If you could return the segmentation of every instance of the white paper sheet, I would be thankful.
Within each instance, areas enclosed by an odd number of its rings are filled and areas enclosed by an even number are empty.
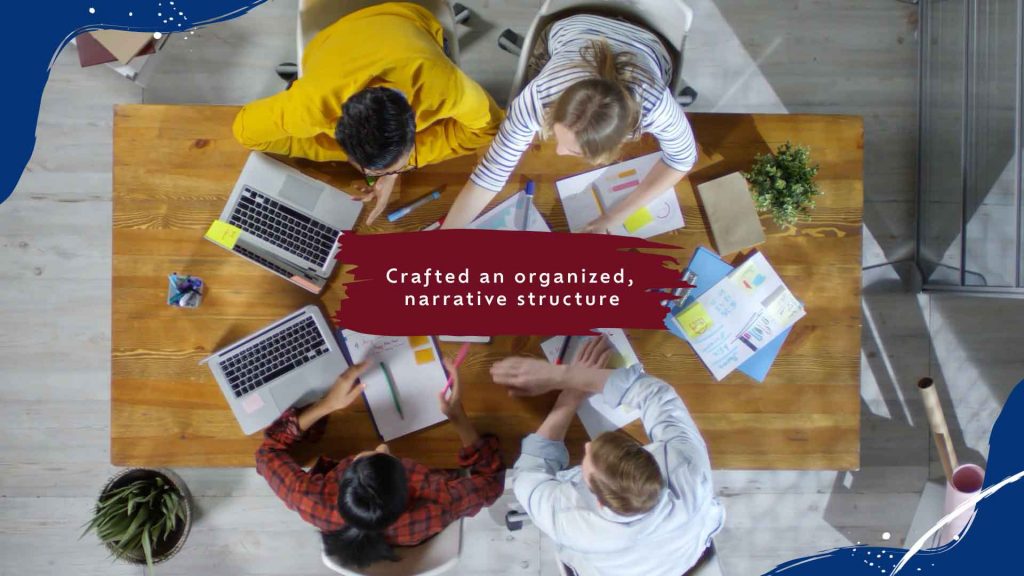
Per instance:
[[[602,214],[602,204],[606,210],[614,206],[635,189],[636,185],[647,175],[661,156],[660,151],[557,181],[556,185],[571,231],[577,232]],[[658,196],[644,208],[649,216],[626,221],[633,225],[649,220],[646,224],[634,228],[631,233],[624,224],[612,229],[612,234],[648,238],[684,227],[685,223],[680,205],[675,190],[670,188]]]
[[[717,380],[721,379],[805,315],[804,308],[787,288],[762,254],[759,251],[675,316],[676,320],[697,354]]]
[[[605,402],[602,395],[595,394],[582,403],[577,412],[588,434],[592,439],[604,432],[616,430],[634,421],[639,418],[639,412],[631,407],[623,406],[612,408]],[[613,368],[629,367],[639,362],[623,330],[616,329],[597,329],[607,336],[616,353],[609,362],[609,366]],[[556,336],[541,343],[542,350],[549,361],[554,362],[559,355],[565,336]],[[577,337],[571,339],[563,361],[567,364],[571,362],[583,345],[594,337],[590,336]]]
[[[375,336],[363,334],[346,329],[342,332],[351,360],[356,364],[367,358],[372,362],[371,367],[359,378],[365,386],[364,394],[378,430],[386,442],[445,420],[438,403],[437,396],[447,383],[447,377],[440,359],[440,352],[432,338],[418,337],[419,341],[414,348],[410,337]],[[394,381],[402,414],[398,413],[385,376],[380,366],[383,361]],[[426,355],[428,349],[433,358],[431,362],[417,363],[416,352]]]
[[[527,205],[525,191],[520,191],[499,204],[491,210],[483,214],[465,227],[470,229],[518,231],[523,229],[524,211]],[[537,232],[551,232],[550,228],[533,202],[528,202],[530,213],[527,230]]]

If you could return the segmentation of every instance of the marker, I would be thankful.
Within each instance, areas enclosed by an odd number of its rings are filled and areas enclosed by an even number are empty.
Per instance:
[[[525,199],[524,197],[525,206],[522,229],[524,231],[529,230],[529,219],[532,206],[535,187],[533,180],[527,180],[525,187]]]
[[[433,200],[440,198],[440,190],[436,190],[424,196],[405,206],[387,215],[387,220],[390,222],[394,222],[420,207]]]
[[[602,215],[606,213],[605,207],[601,199],[598,191],[596,185],[591,185],[591,191],[594,197],[596,203]]]
[[[397,412],[401,419],[404,420],[404,416],[398,397],[395,385],[387,366],[383,362],[379,362],[381,369],[385,376],[389,388],[390,394],[394,403]]]
[[[569,341],[570,343],[571,336],[566,336],[563,342],[559,353],[554,364],[561,365],[563,362],[568,349]]]
[[[434,223],[426,227],[421,231],[429,231],[438,229],[442,226],[444,222],[446,217],[442,217],[441,219]]]
[[[448,393],[453,384],[455,376],[454,370],[458,368],[463,361],[467,354],[469,349],[469,343],[464,343],[460,348],[453,363],[453,373],[449,375],[446,385],[442,391],[442,397]]]

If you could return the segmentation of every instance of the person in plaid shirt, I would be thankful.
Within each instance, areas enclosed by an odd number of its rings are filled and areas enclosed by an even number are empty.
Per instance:
[[[365,362],[347,369],[322,399],[303,409],[290,408],[265,431],[265,439],[255,454],[257,471],[287,506],[321,531],[326,551],[346,564],[361,567],[383,559],[397,560],[392,546],[409,546],[419,544],[460,518],[473,515],[496,500],[504,490],[504,466],[496,436],[479,436],[466,414],[461,403],[461,388],[455,367],[447,359],[444,363],[455,379],[449,395],[439,395],[440,408],[453,425],[463,444],[458,456],[459,465],[469,471],[468,476],[456,470],[431,469],[408,459],[390,456],[386,443],[339,461],[321,457],[309,471],[304,471],[287,451],[300,440],[318,440],[326,426],[325,416],[348,406],[360,396],[364,387],[356,381],[368,366]]]

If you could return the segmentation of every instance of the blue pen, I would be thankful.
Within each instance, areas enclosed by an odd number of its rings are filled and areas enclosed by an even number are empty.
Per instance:
[[[436,190],[420,198],[406,206],[399,209],[387,215],[387,220],[390,222],[394,222],[408,214],[417,208],[433,200],[440,198],[440,190]]]
[[[533,198],[535,189],[535,183],[531,180],[527,180],[525,187],[525,208],[524,212],[522,230],[525,231],[529,230],[529,222],[530,214],[533,202]]]

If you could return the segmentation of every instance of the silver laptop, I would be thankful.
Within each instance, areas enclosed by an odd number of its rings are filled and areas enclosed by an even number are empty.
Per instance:
[[[267,426],[289,407],[308,404],[322,397],[348,365],[330,326],[317,306],[309,305],[261,330],[221,350],[200,362],[207,363],[245,434],[251,434]]]
[[[219,218],[242,231],[231,251],[314,293],[321,291],[335,266],[341,231],[352,229],[363,207],[363,203],[332,187],[262,153],[252,152],[248,159]]]

